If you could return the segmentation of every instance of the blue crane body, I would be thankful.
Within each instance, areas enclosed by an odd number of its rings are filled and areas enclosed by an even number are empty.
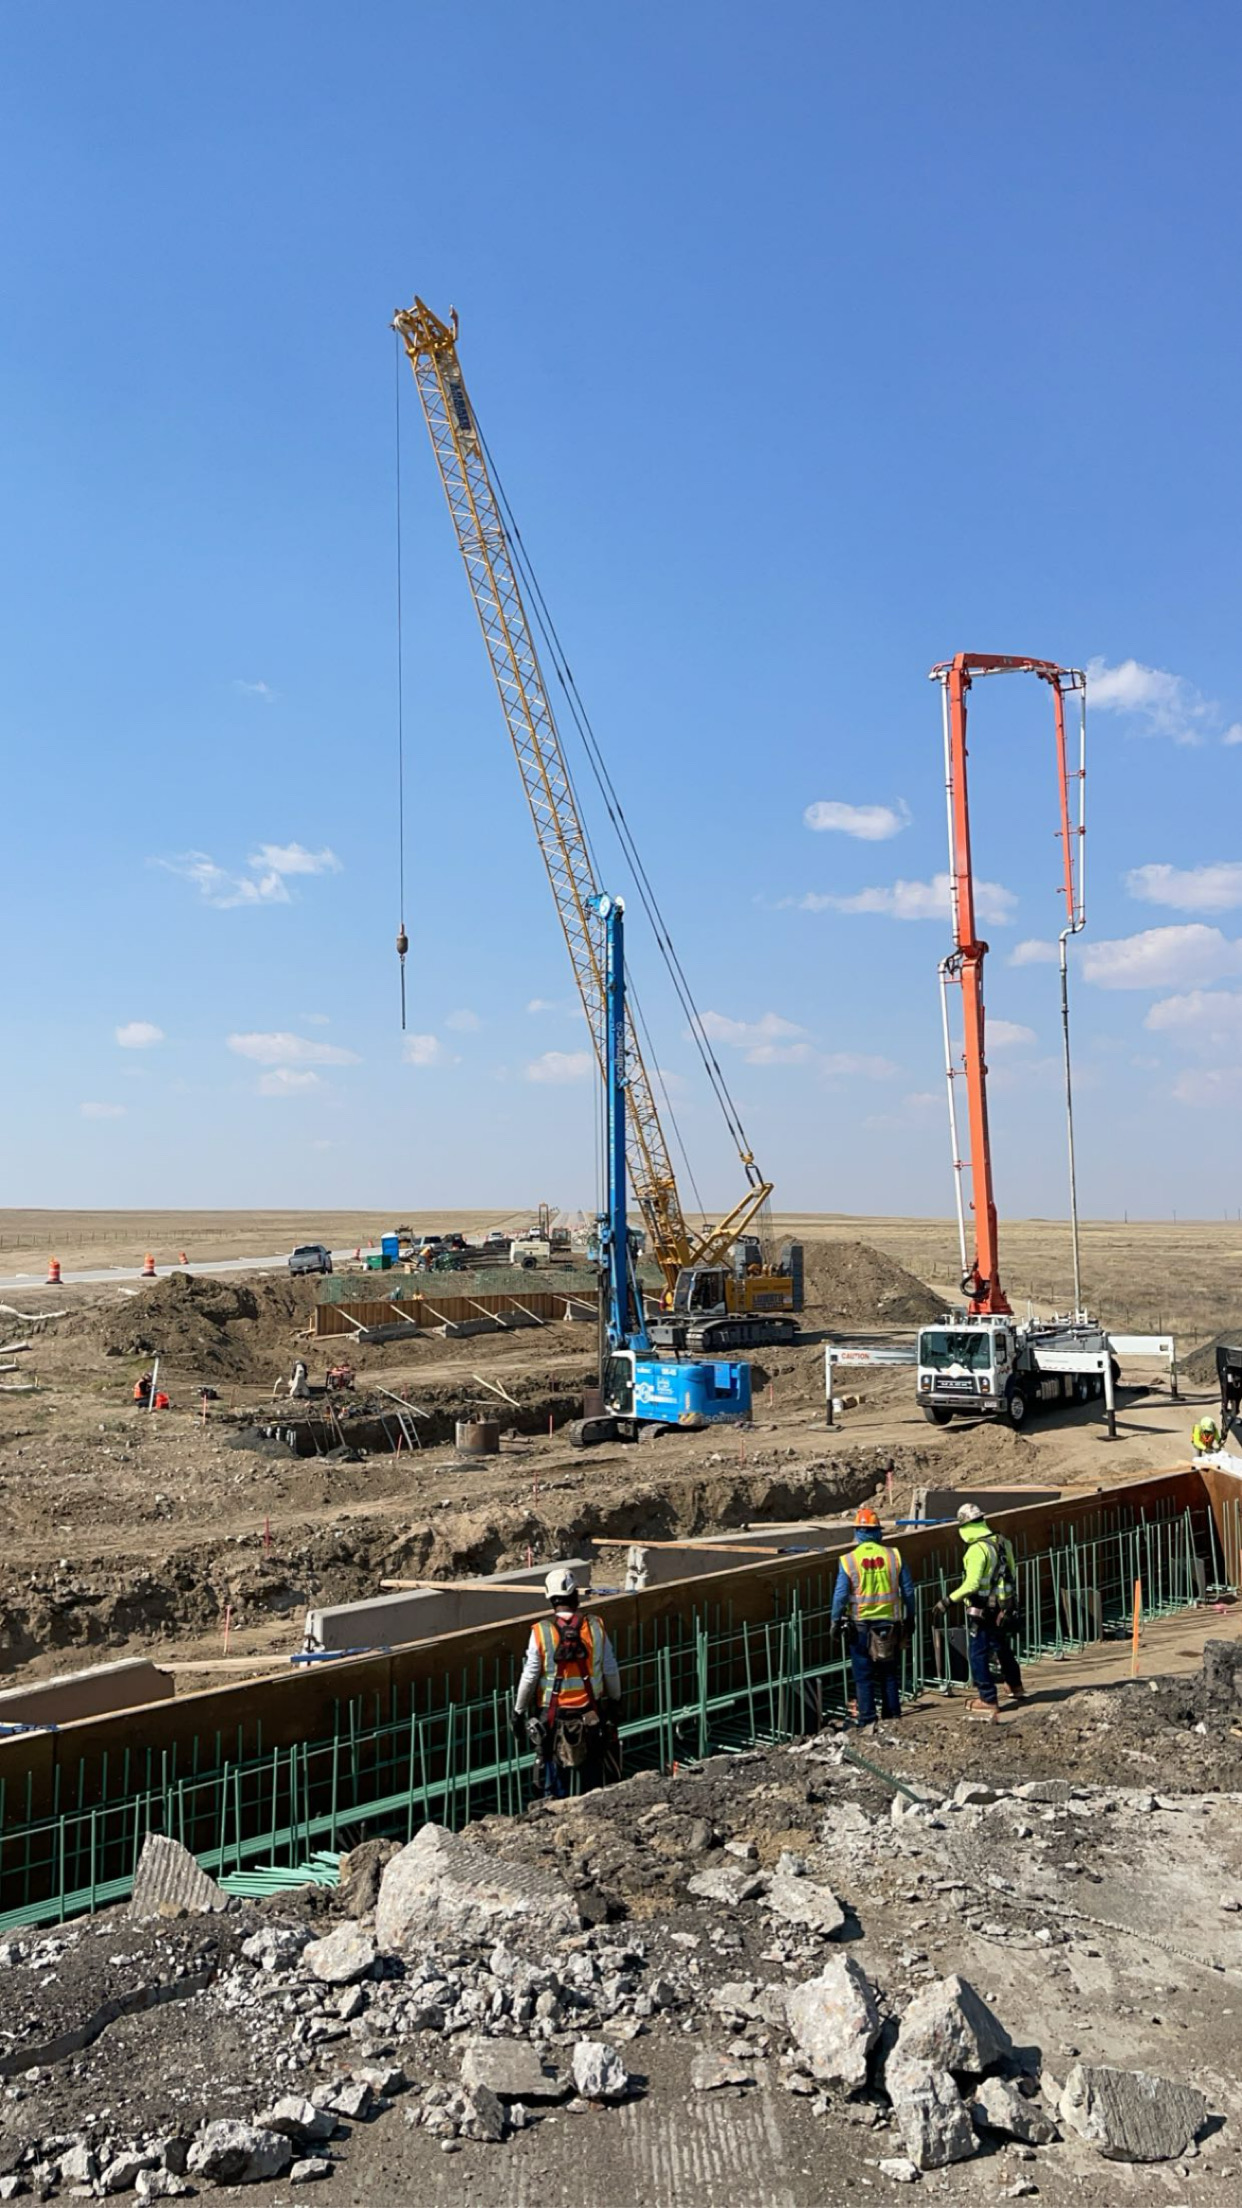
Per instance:
[[[751,1416],[751,1369],[746,1362],[714,1359],[665,1359],[652,1354],[640,1287],[636,1278],[627,1214],[624,925],[622,900],[604,893],[593,900],[605,930],[606,1209],[599,1217],[600,1293],[606,1312],[606,1355],[603,1374],[603,1410],[574,1424],[570,1437],[578,1447],[605,1440],[629,1440],[667,1428],[697,1429],[710,1424],[748,1422]]]

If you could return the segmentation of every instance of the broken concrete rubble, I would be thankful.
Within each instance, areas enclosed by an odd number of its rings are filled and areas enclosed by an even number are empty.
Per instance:
[[[799,1985],[787,1996],[788,2027],[812,2074],[823,2083],[854,2089],[866,2083],[868,2056],[880,2032],[880,2015],[870,1982],[858,1964],[848,1957],[833,1957],[816,1977]]]
[[[629,2094],[633,2084],[630,2074],[614,2047],[603,2041],[580,2040],[573,2049],[572,2068],[575,2087],[585,2100],[624,2100]]]
[[[1035,2146],[1051,2143],[1059,2137],[1056,2124],[1045,2112],[1038,2100],[1022,2093],[1018,2086],[1008,2079],[993,2077],[982,2080],[975,2093],[971,2108],[972,2118],[979,2128],[993,2130],[1026,2144]]]
[[[885,2070],[885,2084],[907,2154],[920,2171],[936,2169],[967,2159],[976,2152],[978,2143],[967,2105],[963,2102],[956,2082],[948,2070],[918,2057],[902,2060],[898,2053],[890,2057]]]
[[[131,1915],[140,1918],[161,1914],[222,1912],[230,1907],[230,1898],[201,1868],[193,1855],[175,1839],[155,1832],[147,1832],[137,1866],[129,1906]]]
[[[225,2118],[208,2124],[189,2152],[187,2167],[190,2173],[223,2185],[258,2183],[282,2176],[292,2161],[291,2141],[282,2134]]]
[[[379,1956],[375,1939],[360,1923],[347,1919],[322,1938],[310,1942],[303,1951],[302,1962],[316,1978],[329,1985],[345,1987],[372,1975]]]
[[[568,1887],[553,1873],[504,1858],[430,1822],[384,1867],[376,1910],[375,1937],[385,1952],[416,1953],[429,1939],[445,1936],[468,1942],[490,1942],[511,1925],[548,1938],[579,1929],[581,1913]]]
[[[485,2086],[500,2099],[537,2103],[562,2099],[568,2090],[567,2084],[555,2069],[547,2065],[534,2045],[520,2040],[471,2040],[463,2051],[460,2082],[466,2087]]]
[[[896,2053],[904,2064],[922,2062],[956,2074],[979,2075],[994,2064],[1011,2058],[1015,2049],[1008,2032],[968,1982],[955,1974],[928,1987],[910,2003],[901,2020]]]
[[[1192,2150],[1197,2135],[1210,2114],[1210,2103],[1197,2089],[1163,2080],[1150,2074],[1076,2063],[1070,2071],[1059,2103],[1060,2120],[1109,2159],[1132,2162],[1174,2161]]]

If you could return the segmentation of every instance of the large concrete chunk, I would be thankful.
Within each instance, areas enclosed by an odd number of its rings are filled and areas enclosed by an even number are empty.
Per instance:
[[[1014,2083],[993,2076],[983,2080],[974,2097],[971,2113],[977,2127],[993,2130],[1029,2145],[1044,2145],[1055,2141],[1059,2135],[1055,2124],[1036,2099],[1024,2095]]]
[[[331,2110],[318,2108],[309,2100],[301,2096],[285,2096],[255,2118],[257,2128],[281,2134],[300,2147],[310,2142],[319,2142],[329,2139],[336,2128],[336,2116]]]
[[[1076,2063],[1069,2073],[1059,2106],[1060,2119],[1107,2158],[1138,2163],[1178,2159],[1189,2150],[1209,2111],[1208,2099],[1196,2089],[1142,2073]]]
[[[893,2056],[886,2065],[885,2082],[907,2154],[919,2170],[937,2169],[968,2158],[976,2152],[977,2142],[970,2115],[951,2074],[946,2069],[918,2060],[904,2062]]]
[[[846,1922],[846,1913],[829,1888],[808,1877],[797,1876],[779,1870],[773,1877],[766,1896],[766,1906],[787,1923],[830,1937],[842,1930]]]
[[[499,2099],[538,2102],[563,2098],[569,2087],[556,2071],[545,2066],[537,2046],[526,2041],[481,2039],[472,2041],[464,2049],[460,2080],[466,2088],[485,2087]]]
[[[606,2101],[625,2099],[631,2088],[630,2074],[620,2056],[609,2043],[603,2041],[579,2040],[574,2047],[572,2059],[573,2079],[578,2092],[585,2099]]]
[[[201,1868],[191,1853],[174,1838],[148,1831],[137,1863],[129,1913],[140,1918],[159,1914],[217,1912],[229,1908],[229,1897]]]
[[[491,1944],[507,1930],[527,1929],[541,1937],[553,1938],[580,1929],[580,1913],[568,1886],[552,1872],[503,1859],[476,1843],[429,1822],[384,1868],[376,1914],[376,1936],[382,1950],[418,1953],[434,1938]]]
[[[789,2030],[813,2074],[823,2082],[853,2089],[866,2083],[868,2054],[879,2034],[880,2018],[872,1989],[864,1972],[850,1957],[833,1958],[819,1975],[793,1989],[788,1996],[787,2011]]]
[[[187,2167],[191,2174],[225,2185],[265,2182],[283,2175],[293,2159],[291,2143],[286,2136],[229,2118],[208,2123],[189,2151]]]
[[[375,1938],[355,1920],[345,1920],[324,1937],[310,1942],[304,1949],[301,1959],[303,1966],[322,1982],[330,1985],[347,1986],[371,1975],[377,1959]]]
[[[896,2056],[904,2064],[920,2063],[955,2073],[979,2075],[993,2064],[1011,2057],[1014,2045],[1006,2029],[969,1983],[955,1974],[937,1982],[916,1996],[902,2016]]]

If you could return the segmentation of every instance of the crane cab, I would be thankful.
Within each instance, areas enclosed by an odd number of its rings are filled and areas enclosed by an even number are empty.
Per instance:
[[[669,1429],[700,1430],[711,1425],[748,1423],[751,1417],[751,1367],[743,1361],[712,1359],[674,1361],[642,1356],[623,1348],[611,1352],[605,1368],[602,1411],[578,1421],[570,1430],[571,1441],[578,1447],[605,1440],[634,1441]]]

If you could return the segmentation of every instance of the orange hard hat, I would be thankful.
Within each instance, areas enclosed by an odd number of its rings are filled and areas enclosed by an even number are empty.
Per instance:
[[[875,1510],[869,1505],[863,1505],[856,1514],[855,1524],[857,1528],[871,1528],[878,1529],[880,1525],[880,1519]]]

